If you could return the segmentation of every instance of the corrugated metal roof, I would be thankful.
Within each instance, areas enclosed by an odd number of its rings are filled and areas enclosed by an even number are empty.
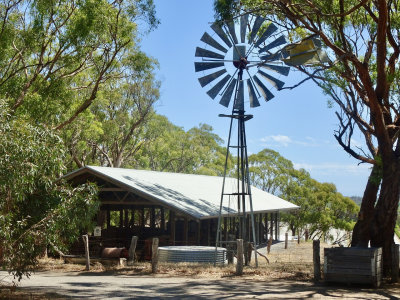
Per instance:
[[[199,219],[218,217],[221,197],[223,177],[163,172],[119,168],[115,168],[92,166],[87,166],[64,176],[68,179],[87,171],[99,175],[104,178],[108,178],[115,183],[119,184],[133,191],[150,200],[163,203],[184,213]],[[251,187],[253,208],[253,212],[263,212],[298,209],[299,207],[291,203],[255,187]],[[232,197],[224,196],[222,215],[237,214],[237,197]],[[237,180],[233,178],[226,178],[225,187],[225,193],[233,193],[237,192]],[[249,203],[246,203],[246,211],[250,211]]]

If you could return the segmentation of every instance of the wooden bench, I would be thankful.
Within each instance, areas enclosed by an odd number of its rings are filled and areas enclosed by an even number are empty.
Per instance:
[[[382,248],[370,248],[352,247],[348,248],[340,247],[335,248],[324,248],[324,276],[325,282],[357,283],[364,284],[371,284],[375,287],[379,287],[382,279]]]

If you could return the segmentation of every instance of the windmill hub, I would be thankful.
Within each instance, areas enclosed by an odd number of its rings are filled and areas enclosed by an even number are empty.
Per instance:
[[[242,57],[238,60],[233,61],[233,65],[237,68],[241,70],[246,69],[246,67],[249,63],[246,57]]]

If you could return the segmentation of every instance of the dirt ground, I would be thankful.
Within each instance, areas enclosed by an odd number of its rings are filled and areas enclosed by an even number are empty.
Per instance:
[[[269,265],[263,257],[258,257],[259,267],[255,268],[253,259],[251,266],[245,268],[243,276],[235,276],[235,266],[217,267],[194,264],[170,264],[160,263],[158,275],[151,274],[150,263],[137,263],[132,267],[104,266],[98,263],[92,266],[89,272],[85,271],[82,265],[64,264],[62,260],[54,259],[42,260],[39,270],[29,279],[23,279],[17,288],[13,288],[11,284],[12,279],[6,272],[0,272],[0,283],[3,287],[0,291],[0,299],[229,299],[304,299],[308,298],[325,299],[400,299],[400,284],[391,284],[385,283],[380,289],[374,289],[368,286],[350,285],[329,285],[322,283],[314,283],[312,279],[312,243],[297,243],[291,242],[288,249],[283,249],[283,243],[275,244],[268,255]],[[267,254],[265,248],[259,250],[263,255]]]

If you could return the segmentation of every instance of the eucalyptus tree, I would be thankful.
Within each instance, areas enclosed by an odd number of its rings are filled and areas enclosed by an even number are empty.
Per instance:
[[[186,131],[182,128],[171,123],[165,116],[155,115],[144,127],[143,137],[146,141],[146,145],[138,152],[136,165],[132,165],[135,167],[160,171],[167,171],[171,172],[222,176],[224,171],[225,155],[225,148],[221,146],[222,140],[219,136],[212,132],[212,127],[206,124],[201,124]],[[232,167],[232,159],[229,155],[228,160],[228,172],[231,165]]]
[[[277,152],[273,150],[269,149],[265,149],[256,154],[249,155],[249,171],[251,183],[256,186],[263,190],[275,195],[279,195],[283,187],[287,185],[290,177],[290,173],[294,168],[292,162],[283,157]]]
[[[9,1],[3,0],[0,5],[0,94],[7,100],[14,114],[22,115],[38,123],[44,123],[56,129],[61,129],[70,124],[93,103],[105,82],[125,76],[124,63],[134,55],[138,32],[136,22],[143,17],[152,29],[158,24],[154,14],[154,5],[152,0],[125,0],[118,1],[94,0],[72,1],[21,0]]]
[[[28,276],[37,264],[39,256],[47,246],[56,251],[64,251],[82,230],[90,228],[92,219],[97,211],[98,205],[96,199],[97,191],[95,186],[83,185],[73,187],[59,179],[65,170],[63,162],[65,154],[63,142],[53,131],[41,126],[34,126],[23,120],[10,114],[6,101],[0,99],[0,246],[0,262],[5,270],[10,272],[19,279],[24,275]]]
[[[97,101],[72,124],[64,132],[64,139],[69,150],[71,159],[74,163],[71,167],[80,167],[90,164],[98,164],[111,167],[119,167],[128,165],[137,158],[135,156],[146,140],[142,133],[144,124],[154,115],[153,109],[154,103],[158,100],[160,83],[154,78],[154,69],[158,66],[155,61],[139,51],[131,60],[124,63],[129,75],[117,80],[112,80],[106,83],[98,94]]]
[[[320,0],[307,1],[297,0],[244,0],[239,2],[232,0],[215,0],[218,17],[226,18],[244,11],[262,15],[272,22],[278,23],[293,41],[299,40],[307,36],[313,35],[322,41],[330,58],[330,62],[324,65],[308,67],[299,65],[295,67],[307,76],[303,81],[311,80],[316,83],[337,107],[338,128],[335,132],[335,137],[342,148],[359,162],[371,165],[371,173],[365,188],[358,220],[353,231],[352,246],[367,246],[370,241],[371,246],[383,247],[384,269],[386,274],[390,269],[392,244],[400,193],[400,152],[399,67],[398,60],[400,52],[399,29],[399,2],[390,0],[340,0],[336,1]],[[354,137],[363,137],[363,146],[354,143]]]
[[[326,183],[321,183],[311,178],[310,174],[304,169],[296,169],[291,161],[283,157],[277,152],[270,149],[265,149],[256,154],[252,154],[249,158],[249,168],[252,184],[263,190],[271,193],[295,204],[301,207],[293,213],[282,213],[282,221],[287,223],[293,235],[308,229],[311,238],[318,237],[325,237],[329,235],[332,229],[338,229],[347,232],[352,231],[358,207],[351,199],[338,193],[334,184]]]

